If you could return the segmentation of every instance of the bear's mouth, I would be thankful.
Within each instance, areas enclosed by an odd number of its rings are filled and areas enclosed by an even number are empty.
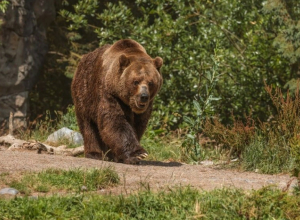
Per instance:
[[[148,107],[149,103],[147,102],[141,102],[140,100],[133,98],[130,101],[130,106],[133,112],[138,113],[136,114],[140,114],[144,112],[145,112]]]
[[[147,102],[141,102],[137,100],[135,100],[135,107],[138,112],[142,111],[142,112],[147,108],[148,104]]]
[[[137,108],[142,109],[144,109],[147,105],[147,103],[136,102],[136,104]]]

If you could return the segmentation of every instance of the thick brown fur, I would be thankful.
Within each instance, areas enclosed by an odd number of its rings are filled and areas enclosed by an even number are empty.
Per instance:
[[[119,162],[134,164],[147,155],[146,151],[140,146],[140,140],[145,130],[152,111],[153,99],[162,86],[162,77],[159,71],[162,65],[163,61],[159,56],[153,59],[148,55],[143,47],[135,41],[127,39],[118,41],[112,45],[106,45],[94,51],[83,56],[79,64],[73,80],[71,88],[78,124],[84,139],[85,156],[91,158],[102,159],[106,155],[109,159]]]

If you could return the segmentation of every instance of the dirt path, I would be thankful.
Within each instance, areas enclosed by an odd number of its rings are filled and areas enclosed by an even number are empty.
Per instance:
[[[177,186],[190,186],[199,189],[210,190],[215,188],[228,187],[235,187],[245,189],[258,189],[266,185],[275,184],[280,188],[285,188],[291,179],[289,175],[266,175],[248,172],[242,172],[231,170],[224,170],[201,165],[188,165],[175,162],[161,162],[145,161],[140,165],[128,165],[117,163],[107,162],[96,160],[66,156],[39,154],[29,151],[9,151],[0,149],[0,174],[6,172],[17,174],[26,171],[40,171],[47,168],[60,168],[65,169],[81,167],[82,168],[89,168],[93,167],[98,168],[110,166],[116,170],[121,179],[121,184],[117,187],[104,190],[104,193],[112,192],[117,194],[122,193],[126,194],[149,186],[153,190]],[[294,181],[292,185],[296,183]]]

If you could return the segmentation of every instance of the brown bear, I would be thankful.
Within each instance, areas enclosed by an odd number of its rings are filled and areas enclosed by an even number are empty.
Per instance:
[[[147,54],[145,49],[134,40],[126,39],[118,41],[112,45],[106,45],[93,51],[83,56],[77,68],[77,70],[73,79],[71,88],[78,124],[84,140],[85,156],[89,158],[102,159],[106,157],[117,162],[132,164],[138,163],[142,159],[146,157],[147,153],[140,144],[141,138],[145,130],[152,111],[152,107],[154,98],[160,89],[163,81],[160,71],[163,61],[161,57],[152,58]]]

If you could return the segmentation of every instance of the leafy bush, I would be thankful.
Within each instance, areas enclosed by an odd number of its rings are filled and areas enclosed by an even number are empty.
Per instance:
[[[187,134],[184,141],[182,145],[184,152],[185,157],[192,158],[195,162],[205,158],[205,152],[203,148],[200,143],[200,133],[202,133],[204,123],[206,119],[211,117],[215,114],[214,102],[218,101],[220,98],[214,96],[214,90],[218,82],[222,76],[219,67],[221,66],[222,58],[223,57],[218,54],[218,50],[215,50],[215,55],[211,57],[213,64],[212,68],[206,70],[200,75],[199,79],[198,92],[193,101],[194,108],[197,117],[195,119],[194,115],[188,114],[183,115],[184,122],[188,125],[188,129]],[[201,84],[204,80],[207,84]]]

